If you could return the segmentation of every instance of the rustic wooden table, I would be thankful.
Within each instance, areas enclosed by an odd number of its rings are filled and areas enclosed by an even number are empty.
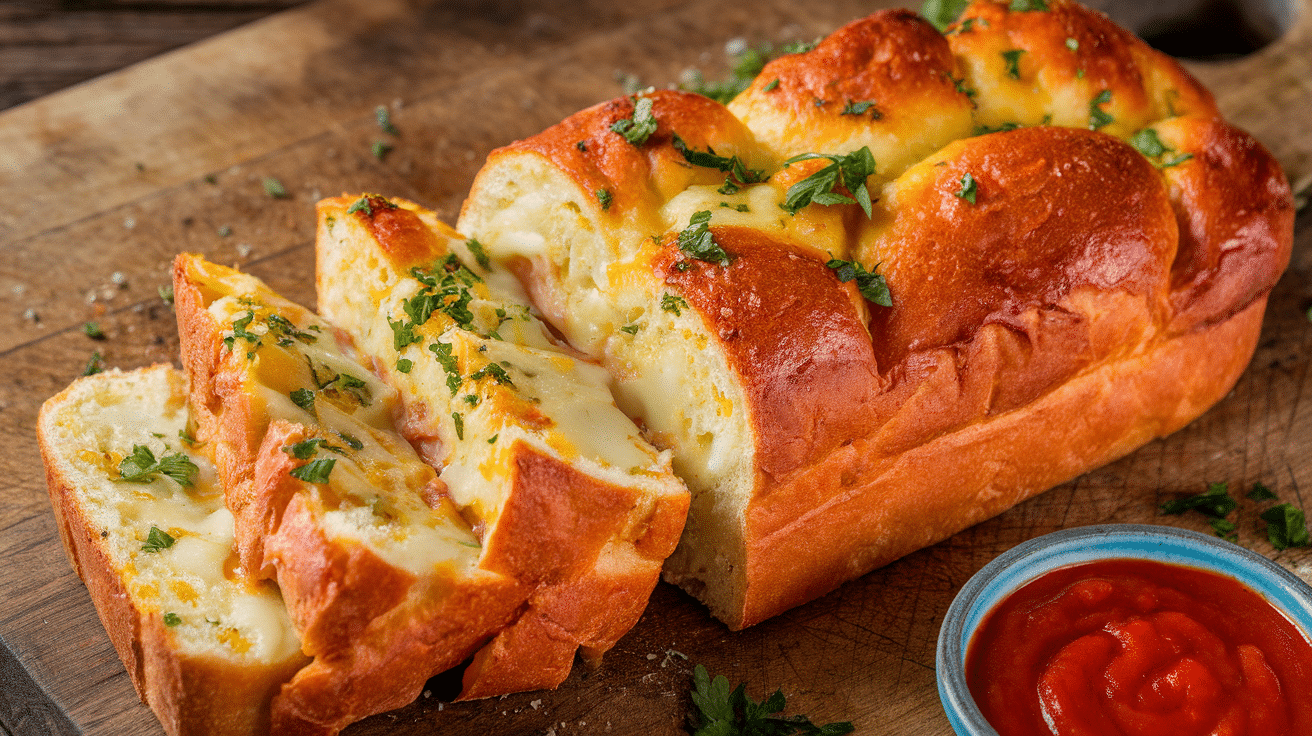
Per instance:
[[[583,106],[620,94],[617,73],[664,85],[695,65],[719,74],[726,40],[781,41],[815,37],[872,10],[881,3],[702,0],[554,3],[549,0],[318,0],[0,113],[0,358],[0,639],[0,730],[15,734],[161,734],[135,694],[62,550],[48,505],[32,427],[41,402],[77,376],[94,351],[118,367],[177,361],[171,310],[157,296],[174,253],[187,249],[252,271],[292,298],[312,305],[312,204],[319,196],[365,190],[411,197],[451,218],[489,149],[535,132]],[[1229,398],[1187,428],[952,538],[850,583],[832,594],[744,632],[730,633],[678,590],[659,585],[645,617],[593,673],[580,667],[559,690],[456,705],[444,702],[451,685],[439,678],[414,706],[356,724],[347,734],[678,734],[684,724],[692,663],[746,682],[757,697],[782,686],[791,710],[820,720],[853,720],[861,734],[950,735],[934,686],[934,643],[950,598],[973,572],[1010,546],[1055,529],[1100,522],[1167,523],[1207,531],[1203,518],[1157,516],[1157,504],[1220,480],[1242,491],[1259,481],[1306,509],[1300,488],[1312,488],[1312,323],[1312,209],[1298,218],[1293,264],[1273,294],[1257,356]],[[150,0],[59,3],[77,9],[61,21],[53,0],[0,4],[0,86],[12,102],[49,89],[38,76],[73,81],[79,75],[28,55],[30,39],[71,40],[74,27],[95,28],[107,51],[78,50],[74,55],[110,57],[143,38],[164,49],[295,2]],[[1231,118],[1265,142],[1300,186],[1312,178],[1312,0],[1288,0],[1287,31],[1273,44],[1242,58],[1190,64]],[[1240,496],[1238,539],[1312,580],[1312,557],[1306,549],[1276,553],[1264,539],[1259,505]],[[384,162],[370,155],[376,104],[390,105],[401,134]],[[280,178],[292,196],[271,200],[261,186],[264,177]],[[80,327],[98,319],[109,339],[92,342]],[[173,31],[147,29],[150,15]]]

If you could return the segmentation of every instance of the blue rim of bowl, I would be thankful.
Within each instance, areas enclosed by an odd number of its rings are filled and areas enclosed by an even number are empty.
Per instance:
[[[936,670],[941,703],[953,728],[959,736],[998,736],[997,732],[985,719],[970,694],[965,677],[964,660],[969,638],[987,613],[1011,592],[1047,571],[1093,560],[1110,559],[1145,559],[1215,571],[1236,579],[1254,590],[1278,608],[1308,636],[1312,638],[1312,588],[1294,574],[1261,555],[1233,543],[1192,531],[1166,526],[1134,524],[1106,524],[1064,529],[1025,542],[996,557],[971,578],[952,601],[941,627],[936,650]]]

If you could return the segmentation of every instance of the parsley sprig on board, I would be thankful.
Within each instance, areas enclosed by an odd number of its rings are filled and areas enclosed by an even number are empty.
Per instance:
[[[763,702],[758,703],[745,693],[745,682],[731,690],[727,677],[719,675],[712,679],[700,663],[694,670],[694,689],[691,696],[697,712],[692,716],[696,722],[694,736],[839,736],[855,731],[851,722],[838,722],[817,726],[805,716],[780,716],[785,706],[785,697],[781,690],[777,690]]]
[[[821,158],[828,159],[831,163],[804,179],[790,186],[781,207],[792,214],[813,203],[825,205],[858,203],[868,217],[872,217],[872,203],[866,184],[867,177],[875,173],[875,161],[867,145],[858,150],[843,156],[813,153],[804,153],[786,160],[785,166],[804,160]],[[840,182],[848,190],[850,196],[833,191]]]

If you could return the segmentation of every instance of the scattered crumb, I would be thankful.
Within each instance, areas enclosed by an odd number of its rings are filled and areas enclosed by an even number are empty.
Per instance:
[[[533,710],[538,710],[541,705],[542,701],[541,699],[537,699],[530,702],[530,706],[531,706]]]
[[[12,293],[16,296],[22,296],[26,290],[26,286],[22,284],[17,284],[12,287]]]
[[[655,660],[658,656],[658,655],[654,653],[650,653],[646,655],[647,660],[652,661],[650,660]]]
[[[252,253],[253,248],[250,244],[242,243],[237,245],[236,249],[239,257],[244,258],[248,257]]]
[[[123,225],[126,229],[131,230],[135,228],[136,224],[136,220],[132,217],[128,217],[123,221]]]
[[[29,308],[24,311],[23,315],[23,319],[33,322],[39,322],[39,314],[33,308]]]
[[[427,699],[431,698],[432,694],[432,690],[426,690],[424,691],[423,692],[423,696],[426,700]]]
[[[127,279],[125,274],[120,271],[116,271],[111,276],[111,282],[115,285],[125,289],[127,288]]]

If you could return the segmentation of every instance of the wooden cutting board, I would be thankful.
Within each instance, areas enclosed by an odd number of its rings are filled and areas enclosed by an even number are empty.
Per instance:
[[[619,73],[662,86],[691,66],[722,73],[724,43],[731,38],[777,42],[814,38],[872,10],[880,3],[699,0],[629,0],[625,2],[324,0],[0,114],[0,525],[0,724],[14,734],[161,734],[133,689],[60,545],[46,495],[33,427],[40,403],[79,375],[94,350],[120,368],[177,360],[172,310],[156,296],[174,254],[185,249],[242,266],[291,298],[312,305],[312,204],[322,195],[368,190],[418,199],[453,222],[464,193],[489,149],[533,133],[592,103],[620,94]],[[1259,481],[1306,509],[1300,489],[1312,489],[1312,325],[1304,313],[1312,302],[1312,207],[1299,216],[1293,264],[1273,294],[1257,355],[1230,397],[1186,429],[965,532],[842,587],[832,594],[744,632],[730,633],[683,593],[661,584],[640,624],[590,673],[581,665],[560,689],[452,706],[451,683],[438,678],[414,706],[358,723],[347,734],[678,734],[685,722],[693,663],[746,683],[757,698],[782,686],[793,713],[854,722],[860,734],[950,735],[935,689],[934,646],[942,616],[959,586],[988,560],[1019,542],[1061,528],[1100,522],[1167,523],[1207,531],[1202,517],[1160,517],[1157,504],[1220,480],[1243,492]],[[1227,115],[1271,147],[1296,185],[1312,177],[1312,0],[1289,0],[1293,30],[1248,58],[1189,66],[1214,91]],[[1258,505],[1239,496],[1239,540],[1312,580],[1312,556],[1305,549],[1276,553],[1265,540]],[[400,136],[382,134],[373,118],[376,105],[388,105]],[[88,319],[100,321],[108,339],[93,342],[81,328]],[[264,179],[279,179],[290,196],[269,197]],[[396,146],[383,161],[369,152],[376,139]]]

